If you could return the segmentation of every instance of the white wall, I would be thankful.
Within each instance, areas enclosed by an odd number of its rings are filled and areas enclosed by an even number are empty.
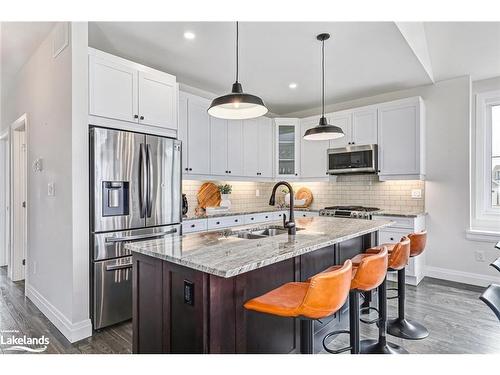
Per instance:
[[[469,139],[471,108],[471,84],[469,76],[465,76],[425,86],[360,99],[328,106],[325,111],[329,112],[419,95],[423,98],[426,108],[426,164],[427,168],[426,193],[427,227],[429,235],[426,256],[427,272],[430,276],[481,285],[486,285],[493,280],[500,281],[498,274],[488,264],[500,254],[493,247],[493,242],[479,242],[466,239],[465,235],[469,222]],[[485,252],[486,262],[476,262],[474,254],[477,249]],[[319,113],[317,109],[290,114],[293,116],[304,117]]]
[[[87,213],[82,213],[82,206],[88,211],[87,179],[84,170],[88,169],[86,160],[87,124],[86,90],[87,23],[73,23],[70,28],[70,44],[54,59],[52,43],[55,28],[41,44],[18,74],[12,91],[7,94],[4,104],[4,127],[26,112],[28,116],[28,242],[26,294],[71,342],[92,334],[88,311],[88,224]],[[31,166],[36,158],[43,158],[43,172],[33,172]],[[55,183],[56,196],[52,197],[47,196],[47,185],[50,181]],[[81,177],[78,181],[72,180],[77,176]]]

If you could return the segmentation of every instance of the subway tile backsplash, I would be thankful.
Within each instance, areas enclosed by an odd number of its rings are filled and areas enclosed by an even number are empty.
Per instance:
[[[399,212],[420,212],[425,210],[425,182],[416,180],[406,181],[393,181],[379,182],[377,176],[371,175],[353,175],[349,176],[339,176],[336,182],[291,182],[295,191],[304,186],[312,191],[314,198],[311,208],[318,209],[334,205],[359,205],[379,208],[390,211]],[[274,183],[270,182],[212,181],[216,184],[227,183],[233,186],[231,197],[232,211],[260,210],[268,208],[268,202]],[[183,180],[183,193],[187,196],[189,207],[189,214],[193,214],[197,204],[196,195],[200,186],[205,181]],[[423,198],[415,199],[411,197],[411,189],[421,189]],[[256,196],[256,190],[259,190],[259,196]]]

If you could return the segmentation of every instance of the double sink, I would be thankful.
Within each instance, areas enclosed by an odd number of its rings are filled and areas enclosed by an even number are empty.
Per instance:
[[[260,239],[279,235],[288,233],[288,229],[278,226],[267,226],[258,228],[242,230],[235,232],[233,235],[239,238],[246,239]],[[303,228],[296,228],[297,231],[305,229]]]

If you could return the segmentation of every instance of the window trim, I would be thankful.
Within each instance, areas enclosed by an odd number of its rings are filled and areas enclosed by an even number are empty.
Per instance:
[[[493,208],[491,200],[491,190],[492,170],[491,166],[492,152],[492,142],[491,111],[489,108],[496,105],[500,105],[500,90],[495,90],[476,94],[475,108],[476,112],[475,121],[475,127],[471,135],[473,139],[472,146],[472,151],[473,160],[471,172],[471,214],[469,231],[482,231],[490,233],[497,233],[500,237],[500,208]]]

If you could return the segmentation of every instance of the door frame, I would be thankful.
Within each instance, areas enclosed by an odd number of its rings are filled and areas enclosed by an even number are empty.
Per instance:
[[[25,279],[27,272],[25,272],[28,261],[27,253],[28,233],[28,206],[27,201],[28,175],[27,171],[28,161],[28,118],[26,113],[25,113],[11,124],[9,141],[10,161],[9,171],[10,173],[10,187],[9,196],[10,216],[9,221],[10,235],[10,254],[8,268],[8,276],[12,281],[17,281]],[[24,131],[25,156],[24,159],[24,177],[22,182],[26,205],[24,209],[19,205],[14,205],[14,188],[15,180],[14,171],[15,153],[18,151],[15,143],[15,132]],[[15,238],[15,219],[17,215],[21,215],[24,221],[23,250],[23,254],[16,253]],[[15,260],[20,259],[26,259],[25,265]]]
[[[3,211],[4,219],[3,228],[1,228],[0,232],[3,236],[0,236],[0,252],[2,253],[2,257],[0,257],[0,265],[8,265],[10,257],[10,214],[9,210],[10,204],[10,153],[9,149],[10,145],[10,133],[8,128],[4,132],[0,133],[0,142],[3,143],[5,148],[1,149],[0,161],[4,174],[4,179],[2,180],[0,188],[3,192]]]

